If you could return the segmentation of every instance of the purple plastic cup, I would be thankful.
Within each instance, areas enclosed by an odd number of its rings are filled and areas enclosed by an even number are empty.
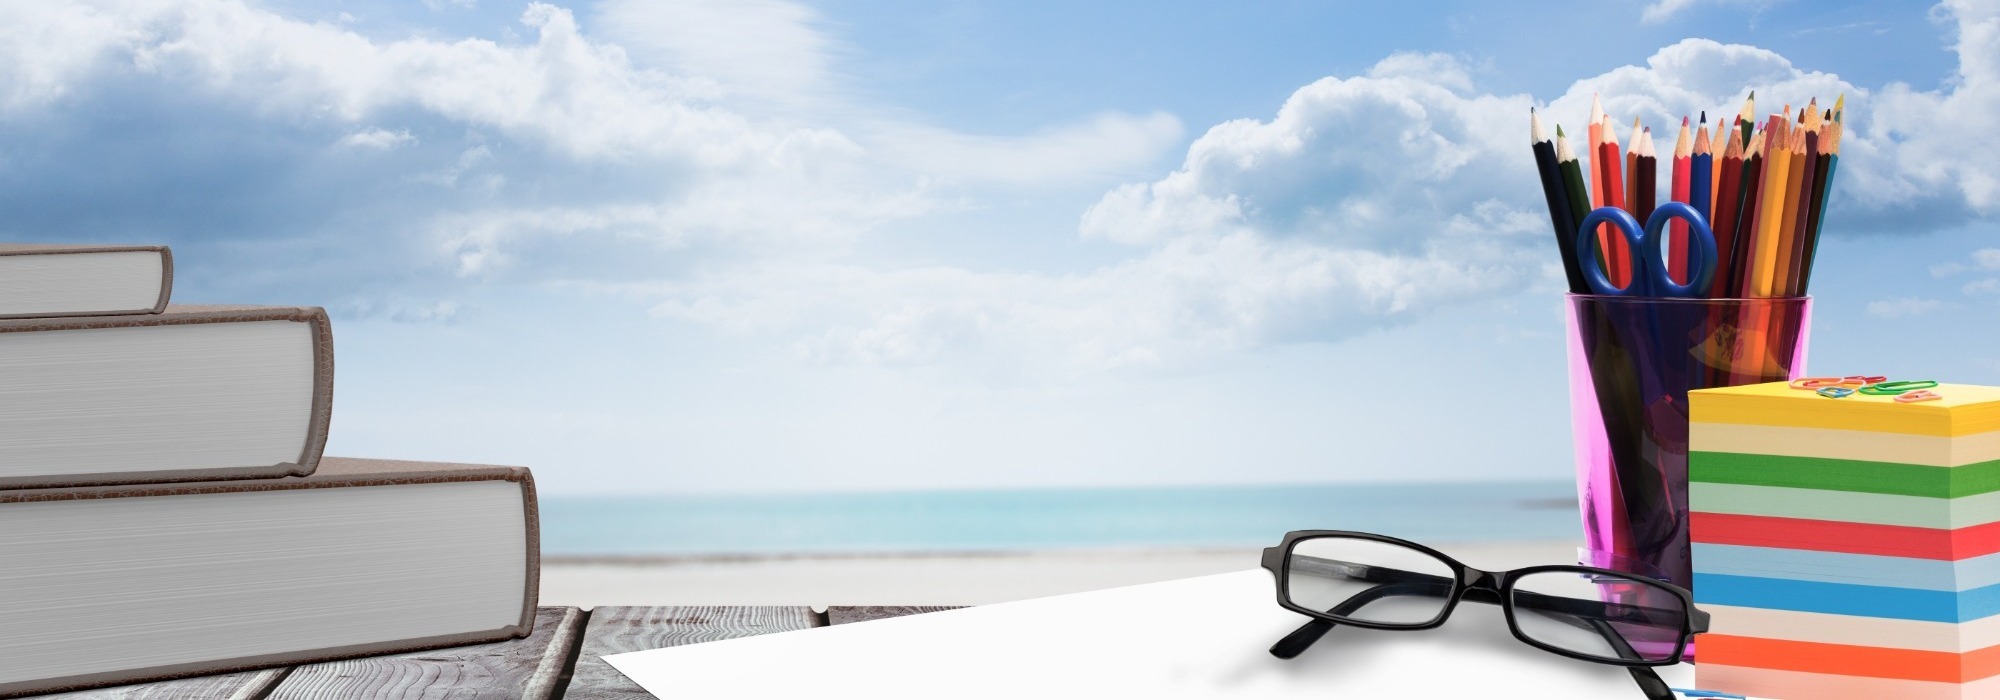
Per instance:
[[[1585,545],[1579,549],[1579,563],[1660,579],[1693,591],[1688,526],[1688,395],[1689,390],[1794,379],[1804,374],[1811,298],[1697,299],[1569,294],[1567,298],[1567,337],[1573,432]]]

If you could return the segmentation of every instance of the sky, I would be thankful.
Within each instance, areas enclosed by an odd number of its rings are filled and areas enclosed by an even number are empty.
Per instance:
[[[1994,3],[1619,1],[1500,7],[1480,3],[794,2],[779,0],[607,0],[602,2],[105,0],[0,5],[0,240],[171,244],[177,302],[321,305],[333,315],[337,370],[329,454],[528,465],[546,494],[754,492],[1572,478],[1559,268],[1528,145],[1527,110],[1578,127],[1597,93],[1614,119],[1665,127],[1685,113],[1733,114],[1752,89],[1762,110],[1846,94],[1848,132],[1816,271],[1809,369],[2000,385],[2000,29]]]

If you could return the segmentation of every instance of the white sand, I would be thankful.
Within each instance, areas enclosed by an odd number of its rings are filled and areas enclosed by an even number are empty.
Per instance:
[[[1090,551],[974,554],[712,558],[583,559],[548,557],[542,562],[540,604],[545,606],[656,605],[807,605],[822,609],[828,605],[977,605],[1258,568],[1259,550]],[[1492,570],[1576,561],[1576,541],[1432,545],[1471,566]]]

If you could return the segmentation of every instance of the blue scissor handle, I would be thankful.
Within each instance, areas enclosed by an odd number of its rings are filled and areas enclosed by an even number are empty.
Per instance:
[[[1580,266],[1586,280],[1596,293],[1606,295],[1696,297],[1705,295],[1712,284],[1717,255],[1713,233],[1700,213],[1686,203],[1668,202],[1656,208],[1643,228],[1631,214],[1618,207],[1601,207],[1590,212],[1579,226],[1577,248]],[[1633,281],[1624,288],[1615,287],[1597,260],[1596,249],[1598,224],[1611,223],[1628,242]],[[1688,222],[1693,257],[1690,261],[1691,280],[1685,285],[1674,281],[1658,249],[1661,232],[1674,217]]]

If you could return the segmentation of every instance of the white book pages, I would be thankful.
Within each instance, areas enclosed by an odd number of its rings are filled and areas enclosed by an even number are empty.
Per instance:
[[[288,320],[0,333],[0,477],[264,466],[300,460],[312,425],[314,345],[311,324]]]
[[[527,528],[519,482],[481,481],[27,502],[0,505],[0,684],[500,629],[519,623],[525,595]]]
[[[154,309],[160,298],[164,271],[161,254],[157,251],[116,251],[105,252],[21,255],[0,255],[0,316],[19,315],[75,314]]]
[[[1601,700],[1644,697],[1625,669],[1568,659],[1526,645],[1510,636],[1497,606],[1463,603],[1443,628],[1416,633],[1337,628],[1295,660],[1274,659],[1266,650],[1307,619],[1277,606],[1271,575],[1261,569],[1234,573],[607,656],[605,660],[657,697],[744,698],[797,697],[941,698],[1231,698],[1325,700],[1329,698],[1448,698]],[[1694,679],[1691,665],[1658,669],[1670,686],[1689,687]]]

